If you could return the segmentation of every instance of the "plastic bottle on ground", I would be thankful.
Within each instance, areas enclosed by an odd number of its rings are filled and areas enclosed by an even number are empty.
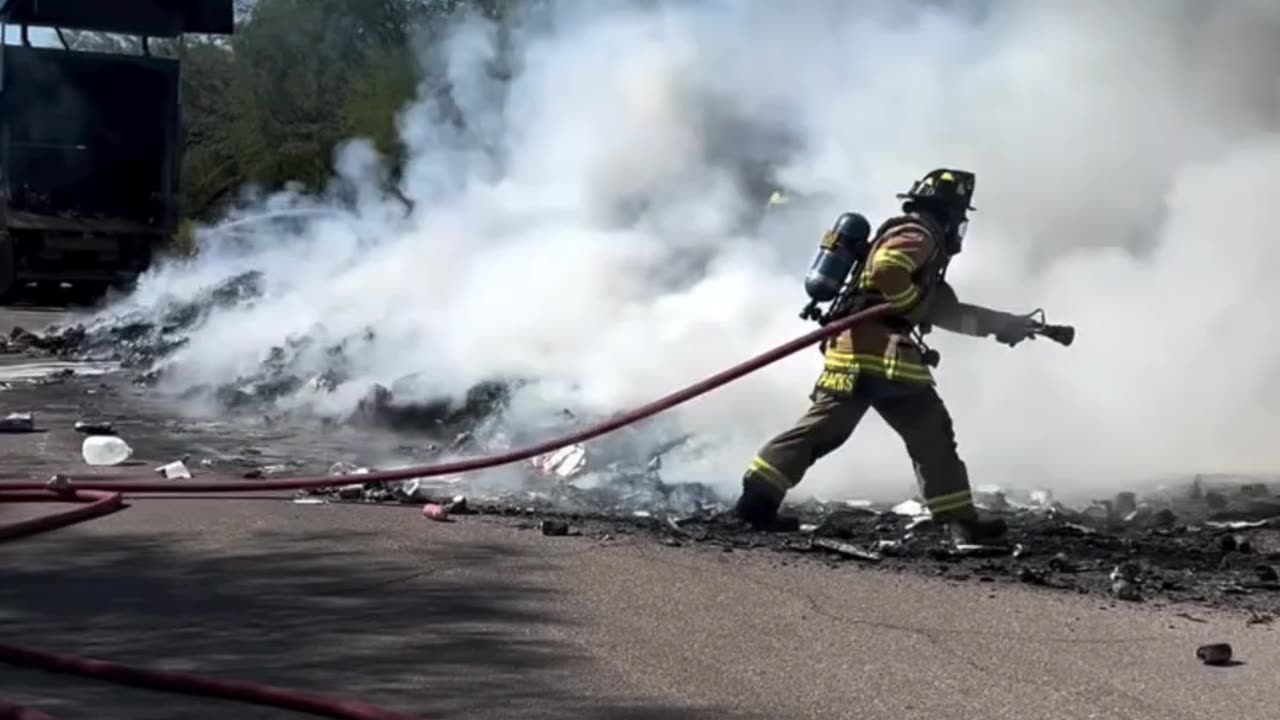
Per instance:
[[[93,466],[109,466],[118,465],[129,459],[133,453],[133,449],[123,440],[116,436],[96,435],[87,437],[84,441],[82,447],[82,455],[86,463]]]

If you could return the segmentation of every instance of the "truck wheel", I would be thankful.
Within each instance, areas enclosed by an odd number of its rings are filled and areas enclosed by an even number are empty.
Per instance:
[[[14,248],[11,240],[7,234],[0,232],[0,302],[9,302],[13,297],[16,284],[16,272]]]

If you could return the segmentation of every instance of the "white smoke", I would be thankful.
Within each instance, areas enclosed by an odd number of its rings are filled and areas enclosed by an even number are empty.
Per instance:
[[[1187,0],[864,3],[746,2],[565,3],[530,32],[513,32],[516,73],[506,94],[488,72],[498,30],[476,19],[461,24],[447,45],[447,74],[468,128],[451,129],[430,92],[400,117],[412,156],[402,189],[417,205],[408,221],[375,188],[377,162],[360,142],[343,149],[341,185],[359,198],[358,213],[316,220],[303,238],[264,237],[250,254],[211,250],[192,265],[159,271],[140,291],[146,298],[253,265],[266,271],[268,295],[250,308],[217,314],[176,358],[171,383],[224,382],[253,367],[287,335],[316,332],[335,340],[375,327],[376,339],[354,358],[360,375],[334,402],[349,402],[365,383],[421,372],[446,393],[495,377],[537,378],[521,403],[612,412],[653,399],[804,332],[802,278],[820,233],[842,209],[857,209],[877,222],[897,210],[893,195],[933,167],[960,167],[977,172],[978,188],[968,242],[949,275],[964,300],[1024,312],[1043,305],[1052,321],[1077,324],[1079,339],[1069,350],[1041,340],[1010,350],[989,340],[934,334],[944,359],[937,374],[974,482],[1054,489],[1067,496],[1200,471],[1266,472],[1280,464],[1280,447],[1269,437],[1280,422],[1280,328],[1270,316],[1280,297],[1272,272],[1280,258],[1267,199],[1280,173],[1280,5],[1262,0],[1203,3]],[[707,481],[731,494],[756,447],[803,413],[821,358],[811,349],[670,413],[672,420],[712,444],[709,455],[664,467],[668,479]],[[845,448],[816,465],[798,494],[902,496],[913,482],[905,451],[878,419],[871,416]],[[835,198],[810,214],[753,234],[740,220],[759,203],[734,183],[735,159],[785,157],[778,176],[800,192]],[[774,134],[799,140],[794,146],[761,147]]]

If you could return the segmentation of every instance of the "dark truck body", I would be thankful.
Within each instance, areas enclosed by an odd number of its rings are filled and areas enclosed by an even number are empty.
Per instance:
[[[0,296],[31,282],[69,282],[93,289],[130,282],[149,266],[155,251],[170,241],[180,223],[179,184],[182,144],[179,60],[142,55],[87,52],[5,44],[0,55]],[[232,0],[112,0],[108,3],[69,0],[0,0],[0,17],[12,38],[18,24],[175,38],[185,32],[230,33]]]
[[[176,60],[139,56],[78,52],[47,48],[4,46],[0,95],[0,224],[13,246],[16,281],[62,281],[100,283],[126,281],[148,267],[153,249],[175,233],[178,220],[177,194],[180,153],[179,64]]]

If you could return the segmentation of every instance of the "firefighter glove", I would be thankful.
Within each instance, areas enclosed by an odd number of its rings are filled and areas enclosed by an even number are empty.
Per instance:
[[[999,324],[994,333],[996,341],[1014,347],[1019,343],[1033,336],[1039,325],[1034,313],[1025,315],[1007,314]]]

